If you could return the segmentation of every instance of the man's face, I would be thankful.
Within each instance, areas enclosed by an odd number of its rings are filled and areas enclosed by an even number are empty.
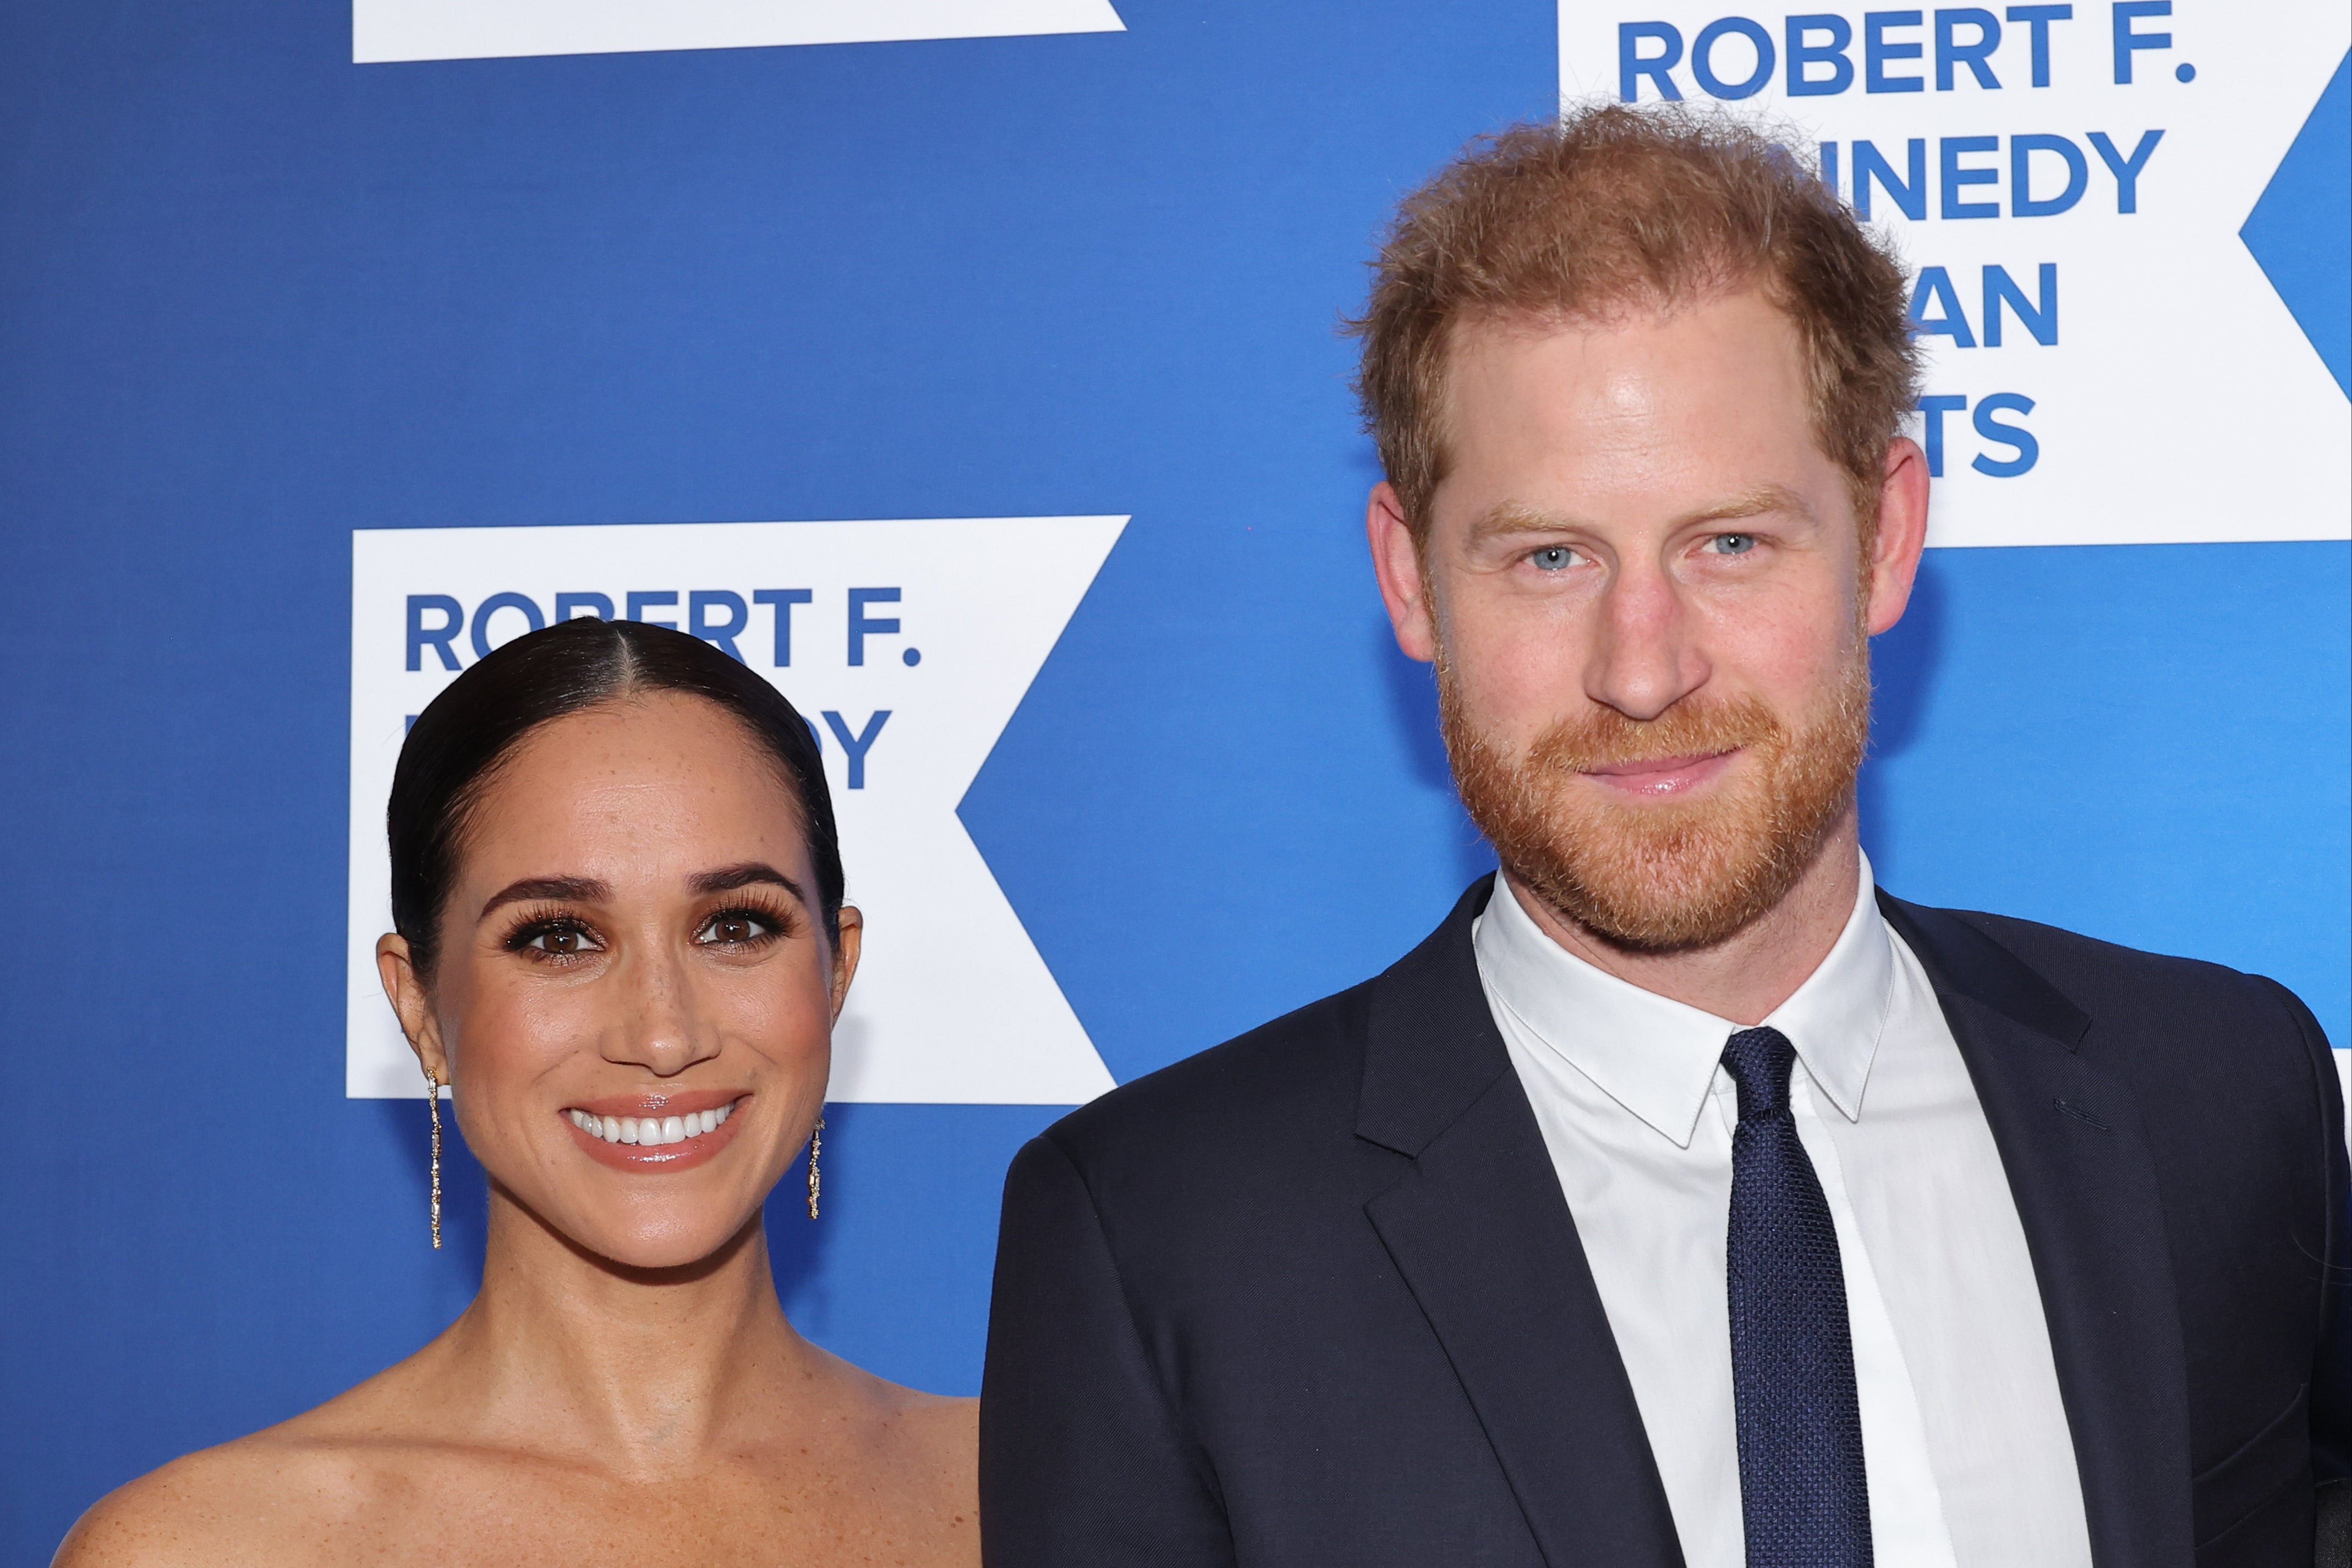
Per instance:
[[[1601,325],[1479,325],[1458,333],[1449,365],[1449,470],[1432,500],[1425,547],[1413,553],[1391,495],[1373,498],[1373,549],[1401,644],[1438,666],[1444,734],[1465,802],[1514,874],[1556,911],[1627,948],[1664,952],[1714,945],[1780,902],[1849,817],[1869,717],[1867,637],[1899,616],[1924,528],[1925,480],[1907,441],[1889,456],[1889,514],[1873,561],[1862,561],[1850,479],[1816,444],[1796,330],[1762,295],[1751,293]]]

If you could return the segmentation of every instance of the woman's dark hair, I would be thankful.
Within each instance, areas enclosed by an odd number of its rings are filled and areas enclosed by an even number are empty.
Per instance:
[[[466,670],[426,706],[409,731],[398,758],[387,811],[393,921],[420,974],[430,975],[437,953],[439,924],[472,811],[497,770],[531,731],[543,723],[614,700],[651,692],[682,692],[712,701],[740,721],[783,773],[801,810],[824,930],[836,946],[845,886],[835,814],[817,742],[806,721],[770,682],[708,643],[673,629],[644,623],[581,617],[560,622],[506,643]]]

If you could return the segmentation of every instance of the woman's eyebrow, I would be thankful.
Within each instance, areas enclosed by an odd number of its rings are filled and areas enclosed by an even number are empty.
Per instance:
[[[479,919],[508,903],[535,900],[565,900],[597,901],[608,898],[610,889],[607,885],[594,879],[573,877],[520,879],[491,897],[483,907]]]
[[[699,873],[689,879],[688,887],[696,894],[707,894],[730,890],[757,883],[769,883],[781,887],[803,902],[805,898],[798,883],[765,863],[747,862],[733,866]]]

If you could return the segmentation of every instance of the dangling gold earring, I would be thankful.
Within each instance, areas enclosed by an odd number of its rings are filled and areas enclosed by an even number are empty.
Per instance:
[[[822,1133],[826,1124],[820,1114],[812,1131],[807,1183],[808,1208],[809,1216],[813,1221],[819,1216],[820,1175],[819,1163],[822,1143]]]
[[[442,1133],[438,1111],[441,1084],[434,1071],[429,1067],[425,1069],[428,1083],[428,1104],[431,1121],[431,1168],[430,1211],[432,1245],[435,1249],[441,1248],[441,1182],[440,1173]]]

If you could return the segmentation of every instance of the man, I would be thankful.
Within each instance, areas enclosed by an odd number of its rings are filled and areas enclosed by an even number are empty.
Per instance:
[[[1868,639],[1900,617],[1925,540],[1928,483],[1920,450],[1897,434],[1916,378],[1900,267],[1778,150],[1727,124],[1610,106],[1492,141],[1408,200],[1379,265],[1360,384],[1387,474],[1368,508],[1374,569],[1401,646],[1436,666],[1444,731],[1462,797],[1501,861],[1425,942],[1376,979],[1103,1098],[1030,1143],[1009,1174],[982,1405],[983,1536],[997,1568],[1291,1564],[2144,1568],[2312,1563],[2316,1495],[2352,1467],[2352,1245],[2342,1111],[2326,1039],[2305,1007],[2275,983],[1999,917],[1913,907],[1875,889],[1858,843],[1853,783],[1868,735]]]

